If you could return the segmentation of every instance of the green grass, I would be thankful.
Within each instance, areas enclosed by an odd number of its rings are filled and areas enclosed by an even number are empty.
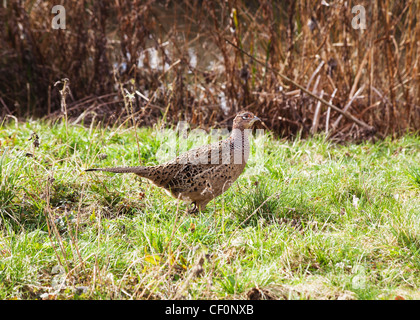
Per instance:
[[[132,299],[246,299],[249,291],[256,286],[266,297],[278,299],[393,299],[398,295],[408,299],[418,299],[420,279],[420,137],[407,135],[397,140],[387,139],[381,142],[343,145],[335,145],[318,136],[307,140],[297,139],[293,141],[279,140],[269,137],[253,143],[253,153],[245,171],[238,180],[227,192],[210,203],[206,212],[195,215],[186,214],[187,205],[177,201],[155,186],[130,174],[83,173],[87,167],[138,165],[139,155],[133,129],[68,126],[68,134],[64,125],[34,121],[16,125],[12,123],[0,127],[0,299]],[[162,149],[163,135],[150,128],[137,130],[142,164],[155,164]],[[40,145],[36,148],[30,138],[33,132],[38,133]],[[265,151],[256,152],[262,144]]]

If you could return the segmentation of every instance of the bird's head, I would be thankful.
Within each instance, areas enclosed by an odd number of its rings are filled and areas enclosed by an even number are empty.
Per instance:
[[[233,129],[238,129],[242,130],[247,129],[251,129],[253,125],[256,121],[262,121],[252,113],[247,111],[240,113],[236,115],[233,121]]]

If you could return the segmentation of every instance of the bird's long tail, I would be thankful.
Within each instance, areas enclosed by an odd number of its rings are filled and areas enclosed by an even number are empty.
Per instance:
[[[101,168],[95,168],[84,170],[88,172],[91,171],[102,171],[116,173],[134,173],[140,176],[147,177],[147,174],[149,170],[147,168],[149,167],[139,166],[136,166],[132,167],[121,167]]]

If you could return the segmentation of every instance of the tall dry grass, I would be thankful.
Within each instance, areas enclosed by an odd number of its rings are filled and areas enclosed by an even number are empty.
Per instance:
[[[61,115],[59,89],[53,84],[64,77],[70,80],[67,111],[69,119],[90,121],[94,118],[107,124],[133,117],[138,125],[150,125],[163,116],[168,121],[188,120],[192,125],[207,126],[226,123],[237,111],[245,108],[259,114],[269,128],[286,136],[324,131],[334,138],[368,138],[372,133],[281,78],[281,73],[311,92],[373,127],[379,136],[397,135],[408,130],[420,130],[419,66],[420,54],[420,9],[418,1],[311,1],[299,0],[281,1],[130,1],[126,0],[102,1],[65,1],[67,30],[53,30],[51,26],[53,1],[28,1],[7,1],[0,14],[0,70],[0,95],[1,115],[57,117]],[[366,30],[354,29],[351,25],[355,15],[351,10],[357,4],[366,8]],[[126,108],[125,95],[132,94],[132,111]],[[259,63],[230,44],[226,39],[263,63]]]

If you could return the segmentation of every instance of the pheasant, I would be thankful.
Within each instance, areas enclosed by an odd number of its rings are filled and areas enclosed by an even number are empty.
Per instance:
[[[250,148],[248,137],[255,121],[262,121],[251,112],[241,112],[234,117],[231,135],[227,139],[207,145],[192,149],[169,161],[160,165],[150,166],[99,168],[88,169],[85,171],[102,171],[116,173],[134,173],[141,177],[146,178],[159,187],[163,188],[172,196],[178,199],[192,203],[193,207],[191,213],[204,210],[206,206],[210,201],[223,193],[233,184],[243,171],[249,156]]]

